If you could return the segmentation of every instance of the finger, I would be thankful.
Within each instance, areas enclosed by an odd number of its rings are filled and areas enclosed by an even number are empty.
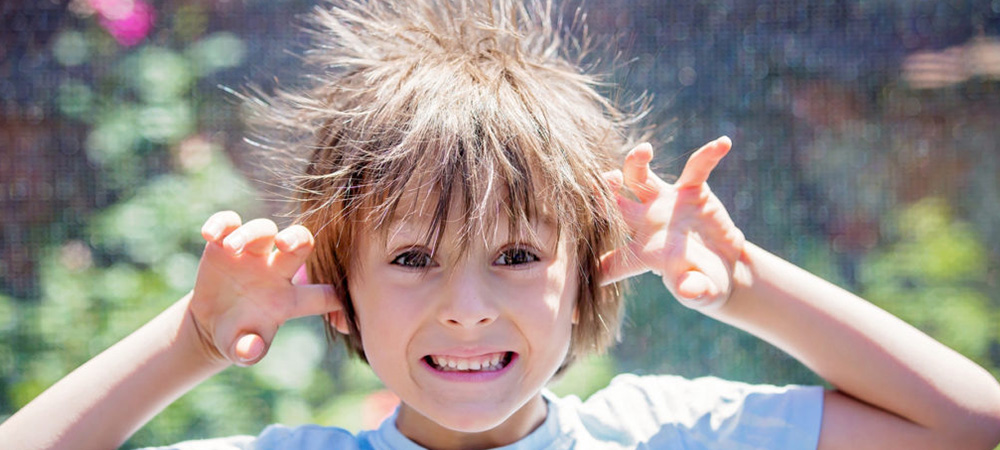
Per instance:
[[[262,317],[256,313],[245,311],[237,316],[229,316],[229,320],[221,321],[213,333],[216,347],[225,357],[235,364],[242,366],[247,366],[255,364],[265,356],[276,331],[280,323],[274,323],[264,324],[260,323]]]
[[[732,144],[731,140],[727,137],[723,136],[703,146],[693,154],[688,160],[678,180],[675,184],[676,188],[696,187],[706,183],[712,171],[731,148]]]
[[[342,305],[336,295],[332,285],[316,284],[309,284],[305,285],[297,285],[293,287],[295,294],[294,302],[288,312],[290,318],[294,318],[315,315],[323,315],[332,312],[342,310]]]
[[[626,157],[622,171],[623,177],[623,181],[626,187],[633,192],[639,200],[644,203],[653,199],[658,195],[659,187],[656,183],[656,178],[652,175],[648,165],[652,159],[653,153],[651,145],[647,143],[643,143],[638,145],[630,151]]]
[[[239,215],[233,211],[222,211],[216,213],[209,217],[203,225],[201,231],[203,238],[208,242],[219,243],[240,226],[242,221]]]
[[[275,236],[278,231],[277,227],[273,221],[266,219],[255,219],[246,223],[227,236],[223,241],[223,245],[232,252],[238,254],[243,252],[259,256],[267,254],[273,249]]]
[[[682,274],[677,283],[677,294],[684,300],[695,301],[705,299],[713,298],[718,295],[718,290],[710,279],[706,275],[699,271],[695,270],[691,270]]]
[[[618,208],[621,215],[625,222],[629,227],[633,231],[641,229],[647,218],[648,208],[641,203],[624,197],[618,197],[617,202]]]
[[[601,203],[602,211],[606,214],[613,210],[618,209],[617,202],[621,198],[621,188],[623,183],[621,170],[615,170],[605,172],[600,175],[603,182],[603,186],[597,186],[596,188],[599,198],[603,202]],[[606,198],[604,192],[610,195]],[[605,200],[609,202],[604,203]]]
[[[247,333],[238,338],[234,346],[233,353],[237,364],[245,366],[254,364],[260,360],[266,354],[267,346],[263,338],[256,334],[252,333]]]
[[[302,285],[309,284],[309,278],[306,264],[300,266],[292,277],[291,281],[293,285]]]
[[[601,257],[600,266],[600,276],[599,281],[602,286],[616,282],[647,272],[650,269],[636,256],[634,251],[628,247],[623,247],[610,251]]]
[[[291,279],[306,260],[314,246],[314,240],[312,234],[304,227],[300,225],[294,225],[278,233],[273,240],[277,250],[271,254],[270,265],[275,272],[284,278]]]

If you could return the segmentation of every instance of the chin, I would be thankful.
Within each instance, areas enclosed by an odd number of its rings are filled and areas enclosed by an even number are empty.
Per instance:
[[[438,411],[440,413],[430,417],[442,427],[458,432],[467,433],[478,433],[488,431],[498,427],[504,423],[513,413],[513,411],[508,413],[499,413],[496,408],[491,408],[487,411],[478,408],[471,410],[464,408],[454,408],[446,411]]]

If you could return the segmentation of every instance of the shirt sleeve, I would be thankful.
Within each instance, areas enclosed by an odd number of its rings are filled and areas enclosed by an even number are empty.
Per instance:
[[[584,405],[581,417],[590,431],[596,434],[618,434],[616,440],[622,441],[621,435],[630,436],[632,446],[654,448],[737,449],[816,449],[818,442],[822,412],[823,388],[818,386],[787,386],[755,385],[707,377],[690,380],[675,376],[648,376],[622,375],[615,378],[608,388],[592,396]]]

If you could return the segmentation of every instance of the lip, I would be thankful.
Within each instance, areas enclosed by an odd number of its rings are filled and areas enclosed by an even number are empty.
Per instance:
[[[511,360],[501,369],[493,371],[474,372],[454,371],[441,371],[432,366],[423,358],[420,359],[420,365],[429,372],[436,377],[444,380],[456,382],[467,382],[471,383],[480,382],[487,382],[495,380],[506,374],[519,360],[519,354],[515,352],[511,352]],[[467,356],[472,357],[485,354],[481,352]],[[441,353],[456,356],[460,356],[453,353]]]

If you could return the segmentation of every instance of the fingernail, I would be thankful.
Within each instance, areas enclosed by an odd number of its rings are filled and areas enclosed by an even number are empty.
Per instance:
[[[218,238],[222,231],[221,227],[217,224],[213,224],[206,225],[205,231],[208,236],[213,240],[218,239]]]
[[[234,233],[227,237],[225,243],[229,246],[231,250],[237,252],[241,251],[245,243],[245,238],[238,234]]]
[[[305,241],[298,233],[289,233],[291,234],[285,238],[286,242],[289,248],[293,251],[297,250]]]
[[[263,350],[263,342],[254,335],[244,335],[237,341],[236,350],[236,357],[243,363],[247,363],[255,360],[260,357],[261,353]]]

